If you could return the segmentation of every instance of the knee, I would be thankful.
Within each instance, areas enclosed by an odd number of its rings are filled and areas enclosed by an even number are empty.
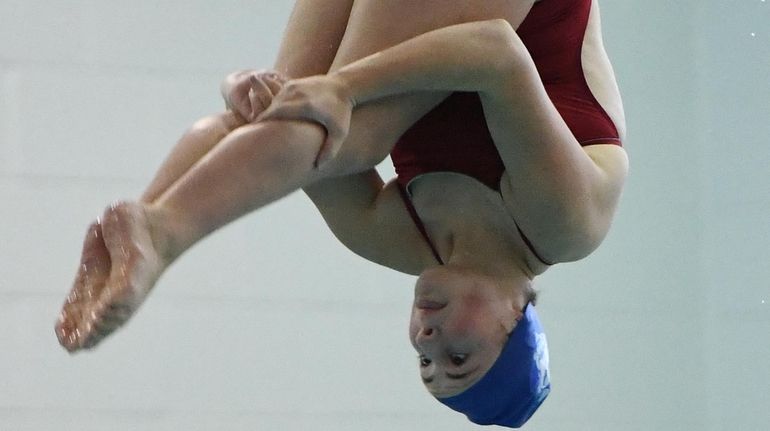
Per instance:
[[[194,123],[187,131],[187,135],[204,136],[215,138],[218,141],[238,128],[247,124],[241,117],[229,111],[216,114],[202,118]]]

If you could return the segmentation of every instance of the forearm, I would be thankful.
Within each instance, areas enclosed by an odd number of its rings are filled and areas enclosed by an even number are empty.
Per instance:
[[[389,96],[418,91],[470,91],[485,92],[508,69],[511,61],[516,61],[512,44],[521,43],[508,23],[503,20],[490,20],[450,26],[429,32],[350,64],[336,71],[333,75],[344,82],[354,103],[358,105]]]

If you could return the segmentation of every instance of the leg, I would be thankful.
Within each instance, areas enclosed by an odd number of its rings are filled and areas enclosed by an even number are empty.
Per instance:
[[[291,124],[265,123],[249,126],[230,134],[167,189],[155,197],[171,176],[162,171],[145,195],[148,202],[140,203],[124,202],[107,208],[99,221],[91,226],[84,245],[83,260],[72,292],[68,297],[56,329],[61,344],[70,351],[92,347],[126,321],[139,307],[165,268],[180,254],[198,239],[245,211],[252,204],[238,199],[239,191],[247,191],[267,199],[266,193],[278,187],[276,198],[287,192],[279,180],[297,178],[302,172],[302,152],[290,153],[281,150],[284,144],[317,140],[319,148],[324,134],[311,124]],[[175,171],[181,170],[188,160],[184,152],[179,152],[165,163]],[[298,149],[286,145],[285,150]],[[312,159],[305,170],[310,171]],[[278,178],[269,178],[274,172]],[[242,180],[249,183],[245,188]]]
[[[120,312],[111,313],[108,307],[96,305],[95,310],[79,314],[86,317],[75,328],[82,332],[75,341],[64,330],[60,336],[68,342],[65,347],[75,349],[92,345],[122,322],[138,307],[166,266],[200,238],[241,215],[281,197],[297,188],[314,183],[322,178],[353,173],[374,166],[371,161],[386,156],[396,137],[446,96],[426,93],[404,97],[365,107],[355,113],[351,136],[335,163],[327,165],[324,172],[312,171],[312,162],[323,139],[323,133],[317,126],[300,123],[269,123],[245,126],[230,134],[218,145],[165,192],[160,192],[169,181],[161,178],[146,194],[147,200],[153,199],[152,205],[143,206],[133,203],[125,203],[108,209],[104,216],[104,234],[112,266],[106,292],[101,292],[98,304],[121,305]],[[338,66],[424,31],[455,23],[463,18],[454,13],[432,11],[428,20],[389,20],[401,24],[399,32],[369,32],[366,23],[378,13],[372,13],[372,3],[364,2],[350,18],[344,40],[334,60]],[[114,319],[105,330],[94,331],[94,326]],[[65,318],[59,327],[72,329]]]
[[[153,179],[139,200],[150,204],[156,199],[195,164],[230,133],[246,123],[238,116],[229,111],[203,118],[196,122],[181,138],[164,161]]]
[[[71,291],[65,301],[60,319],[55,330],[61,344],[68,348],[75,347],[78,329],[74,323],[83,320],[86,313],[91,312],[90,308],[85,306],[90,299],[101,295],[110,274],[112,262],[108,248],[105,243],[102,225],[103,219],[98,219],[89,226],[84,242],[80,265]],[[229,111],[198,120],[180,139],[160,168],[140,199],[143,203],[151,203],[227,135],[236,128],[245,124],[242,119]],[[73,316],[69,319],[64,319],[64,316]]]
[[[325,131],[315,124],[298,122],[267,122],[240,127],[229,134],[158,197],[150,190],[146,194],[153,203],[123,203],[109,207],[102,217],[103,243],[107,250],[100,249],[98,269],[81,275],[93,274],[89,283],[80,283],[91,288],[74,289],[56,330],[63,345],[70,350],[92,347],[120,326],[137,310],[167,266],[201,238],[241,216],[278,199],[297,189],[327,178],[359,172],[373,167],[387,155],[398,136],[447,95],[437,93],[422,93],[387,100],[362,107],[354,113],[349,137],[338,157],[321,171],[312,168],[315,157],[325,137]],[[155,178],[158,191],[164,180]],[[82,268],[94,263],[92,258]],[[86,248],[94,244],[87,239]],[[101,283],[94,283],[97,274]]]
[[[332,0],[321,2],[310,0],[297,0],[288,24],[275,67],[293,78],[326,72],[333,60],[346,27],[353,0]],[[56,326],[56,332],[62,345],[69,350],[75,350],[81,347],[89,347],[99,341],[97,337],[81,337],[79,333],[94,332],[83,327],[83,322],[94,319],[85,318],[92,312],[93,298],[101,297],[113,263],[105,241],[101,222],[105,221],[111,227],[107,231],[120,231],[120,224],[113,221],[119,210],[107,210],[103,220],[98,220],[90,226],[84,243],[81,264],[72,290],[66,301],[59,321]],[[199,121],[178,143],[142,196],[141,201],[148,204],[153,202],[235,128],[242,125],[239,120],[226,113]]]
[[[420,93],[391,99],[361,107],[354,112],[349,135],[336,159],[320,170],[313,169],[313,161],[325,136],[323,129],[315,124],[299,122],[268,122],[243,126],[234,131],[178,181],[145,209],[159,245],[158,250],[169,263],[204,236],[239,217],[278,199],[297,189],[314,184],[323,179],[350,175],[372,168],[387,156],[398,137],[409,127],[447,95],[439,93]]]

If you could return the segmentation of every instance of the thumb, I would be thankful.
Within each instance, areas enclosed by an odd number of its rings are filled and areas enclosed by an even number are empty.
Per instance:
[[[316,159],[315,166],[317,170],[323,167],[329,162],[335,158],[342,144],[342,138],[339,133],[327,128],[327,135]]]
[[[302,105],[285,103],[281,104],[271,103],[269,107],[259,115],[256,117],[256,121],[277,120],[291,120],[302,119],[307,118],[306,111]]]

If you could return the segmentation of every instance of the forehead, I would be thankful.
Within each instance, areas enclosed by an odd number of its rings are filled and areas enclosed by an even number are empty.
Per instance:
[[[474,374],[462,380],[458,381],[450,379],[445,376],[441,378],[437,375],[430,383],[424,383],[426,388],[434,397],[443,398],[454,396],[459,394],[465,391],[471,387],[481,379],[487,370],[475,373]]]

